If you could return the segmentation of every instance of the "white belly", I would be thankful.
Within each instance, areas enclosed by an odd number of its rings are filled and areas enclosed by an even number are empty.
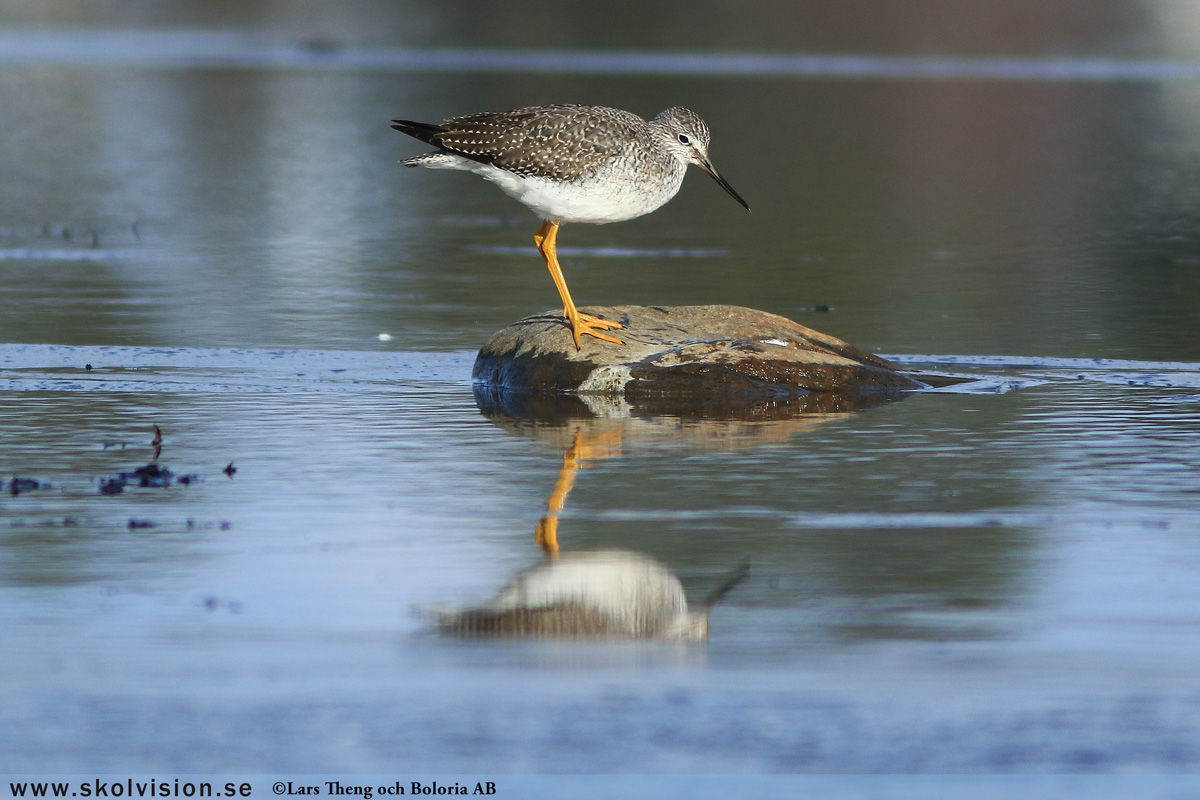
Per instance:
[[[599,224],[629,220],[649,213],[661,207],[676,194],[682,181],[682,173],[673,184],[654,191],[647,191],[644,183],[607,182],[600,176],[578,184],[572,184],[539,178],[523,178],[491,166],[477,172],[495,183],[507,194],[525,205],[542,219]]]
[[[442,159],[429,159],[421,164],[426,167],[457,169],[471,171],[498,185],[504,192],[529,208],[542,219],[599,224],[629,220],[650,213],[665,204],[678,192],[686,169],[683,165],[666,183],[641,180],[627,181],[607,179],[605,172],[579,183],[568,183],[541,178],[519,176],[496,167],[455,156],[449,156]]]

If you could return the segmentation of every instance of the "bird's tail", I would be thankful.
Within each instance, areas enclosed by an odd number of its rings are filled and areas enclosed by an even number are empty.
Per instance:
[[[440,134],[445,132],[445,128],[440,125],[418,122],[407,120],[393,120],[392,128],[427,143],[431,143],[434,138]]]

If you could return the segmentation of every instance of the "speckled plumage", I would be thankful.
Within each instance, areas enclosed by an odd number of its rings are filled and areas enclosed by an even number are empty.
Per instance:
[[[559,104],[525,108],[499,113],[483,113],[451,118],[442,123],[429,137],[417,137],[450,152],[524,176],[539,177],[562,181],[578,181],[592,177],[609,161],[620,156],[627,143],[648,140],[650,124],[632,113],[604,107]],[[422,160],[439,154],[426,154],[403,162],[419,165]]]
[[[602,331],[620,329],[621,324],[580,313],[573,303],[556,256],[556,235],[561,222],[608,223],[632,219],[656,210],[677,194],[689,164],[699,165],[748,211],[749,206],[718,173],[706,155],[710,139],[708,127],[696,113],[681,107],[670,108],[648,121],[622,110],[598,106],[555,104],[449,118],[439,124],[394,119],[392,127],[439,149],[401,161],[407,166],[470,171],[492,182],[544,220],[534,238],[558,289],[577,350],[584,334],[618,345],[622,341]]]
[[[467,170],[482,175],[546,220],[599,223],[632,219],[657,209],[677,193],[689,163],[696,163],[709,172],[744,206],[742,199],[718,176],[706,157],[710,136],[707,125],[695,112],[679,107],[668,109],[649,122],[627,111],[599,106],[557,104],[454,117],[436,125],[396,119],[393,128],[440,148],[436,151],[404,160],[404,165]]]

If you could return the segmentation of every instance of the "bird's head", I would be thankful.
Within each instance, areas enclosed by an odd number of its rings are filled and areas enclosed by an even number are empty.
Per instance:
[[[710,142],[710,132],[704,120],[691,110],[681,107],[673,107],[658,114],[652,122],[663,132],[666,144],[671,153],[683,163],[695,164],[712,176],[733,198],[749,211],[751,207],[721,176],[708,158],[708,149]]]
[[[659,125],[665,133],[668,147],[680,160],[698,164],[707,159],[707,153],[710,142],[710,133],[706,123],[694,112],[684,107],[673,107],[658,114],[653,121]]]

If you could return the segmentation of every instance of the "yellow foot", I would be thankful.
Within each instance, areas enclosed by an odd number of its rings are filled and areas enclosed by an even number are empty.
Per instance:
[[[581,349],[581,336],[588,335],[615,344],[625,344],[621,339],[599,332],[604,330],[623,329],[623,325],[617,322],[602,319],[588,314],[578,313],[574,321],[567,319],[572,329],[574,339],[577,349]]]

